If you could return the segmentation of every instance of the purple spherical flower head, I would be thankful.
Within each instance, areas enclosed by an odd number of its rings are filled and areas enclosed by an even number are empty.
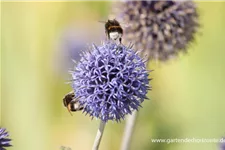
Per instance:
[[[76,95],[79,99],[80,104],[84,106],[83,112],[93,117],[99,118],[106,123],[109,120],[114,120],[119,121],[124,118],[126,114],[131,114],[133,110],[138,110],[144,100],[147,99],[146,95],[148,90],[150,89],[149,85],[148,72],[146,69],[145,63],[131,47],[127,47],[123,45],[118,45],[112,42],[106,42],[101,46],[97,46],[93,45],[91,52],[85,53],[75,68],[75,70],[71,72],[73,80],[72,85]]]
[[[9,147],[12,145],[10,143],[11,139],[7,138],[9,136],[8,131],[7,133],[5,128],[0,128],[0,150],[5,150],[4,146],[5,147]]]
[[[155,1],[152,0],[148,1],[127,1],[118,6],[121,8],[116,12],[123,22],[130,24],[127,28],[124,28],[124,36],[123,40],[126,44],[126,41],[130,42],[131,41],[135,43],[135,48],[143,50],[141,54],[143,56],[147,55],[149,59],[154,59],[164,61],[168,60],[177,56],[179,52],[186,52],[188,46],[194,39],[195,34],[199,27],[198,18],[199,18],[196,6],[193,1]]]

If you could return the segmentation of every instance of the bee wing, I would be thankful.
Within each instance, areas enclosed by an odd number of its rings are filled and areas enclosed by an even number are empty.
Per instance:
[[[130,26],[131,26],[131,25],[122,21],[120,20],[122,19],[118,19],[119,23],[121,26],[121,27],[126,28]],[[99,20],[98,22],[100,23],[104,23],[104,24],[108,22],[106,21]],[[110,20],[114,20],[115,18],[114,16],[114,19],[108,19]]]
[[[67,94],[68,95],[74,95],[74,91],[72,91]]]
[[[122,28],[127,28],[131,26],[131,24],[120,22],[122,23],[120,23]]]
[[[105,25],[106,21],[99,21],[97,22],[104,23]]]

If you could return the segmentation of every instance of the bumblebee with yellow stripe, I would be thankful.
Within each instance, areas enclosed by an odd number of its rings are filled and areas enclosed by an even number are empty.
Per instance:
[[[67,107],[67,108],[71,115],[72,115],[71,111],[74,112],[83,110],[83,106],[80,105],[78,99],[79,98],[76,98],[74,93],[72,90],[70,93],[66,94],[64,98],[63,99],[64,106]]]
[[[104,23],[105,23],[105,32],[109,40],[110,39],[115,41],[119,40],[120,45],[122,41],[123,31],[123,30],[119,22],[115,19],[111,20],[109,20],[106,22],[100,21]]]

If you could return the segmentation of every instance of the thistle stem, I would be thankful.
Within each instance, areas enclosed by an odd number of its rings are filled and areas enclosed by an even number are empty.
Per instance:
[[[92,148],[92,150],[98,150],[99,148],[99,147],[101,140],[104,130],[105,126],[105,122],[103,121],[101,121],[99,127],[98,132],[97,130],[97,134],[95,139],[94,144]]]
[[[135,123],[137,116],[137,111],[133,111],[132,115],[128,115],[127,121],[126,122],[125,129],[122,142],[121,150],[129,150],[131,141],[131,139],[134,129]]]

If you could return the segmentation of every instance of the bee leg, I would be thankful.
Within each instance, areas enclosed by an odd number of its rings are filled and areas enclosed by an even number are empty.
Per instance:
[[[119,38],[119,41],[121,45],[122,39],[123,38]]]
[[[71,115],[72,116],[73,116],[69,108],[70,104],[67,106],[68,111]]]
[[[79,111],[83,110],[84,108],[85,107],[80,107]]]
[[[110,40],[110,36],[108,32],[106,31],[105,33],[107,38],[109,38],[106,40]]]

